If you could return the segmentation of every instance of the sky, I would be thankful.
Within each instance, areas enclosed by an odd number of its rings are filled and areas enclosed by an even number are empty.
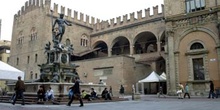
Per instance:
[[[53,5],[54,3],[58,4],[58,7],[63,6],[67,8],[72,9],[72,16],[74,10],[85,14],[103,20],[107,20],[128,14],[142,10],[143,14],[145,9],[150,8],[152,14],[153,6],[159,5],[159,12],[161,12],[161,4],[163,4],[163,0],[51,0],[52,5],[50,9],[53,9]],[[11,41],[12,29],[13,19],[15,14],[20,10],[22,6],[24,6],[26,1],[30,1],[28,0],[17,0],[13,1],[9,0],[0,0],[0,19],[2,20],[1,25],[1,31],[0,40],[7,40]],[[60,8],[57,9],[60,10]]]

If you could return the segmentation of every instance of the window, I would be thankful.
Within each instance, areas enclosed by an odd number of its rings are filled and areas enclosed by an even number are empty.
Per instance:
[[[80,43],[82,47],[83,46],[87,47],[88,45],[88,37],[86,35],[82,35]]]
[[[17,44],[23,44],[24,42],[24,35],[23,37],[19,37],[17,40]]]
[[[33,79],[33,72],[32,71],[30,72],[31,76],[30,78]]]
[[[37,33],[35,27],[33,27],[30,32],[31,33],[30,36],[30,41],[38,40],[37,39]]]
[[[205,0],[188,0],[184,1],[186,2],[186,11],[187,13],[192,12],[193,12],[205,9]]]
[[[27,56],[27,64],[29,64],[30,56]]]
[[[39,55],[35,54],[35,64],[37,62],[38,56]]]
[[[17,58],[16,66],[17,65],[19,64],[19,58]]]
[[[205,80],[204,74],[204,70],[203,66],[204,68],[203,58],[197,58],[193,59],[193,66],[194,80]]]
[[[71,45],[70,40],[71,39],[66,39],[66,46],[67,46]]]
[[[203,49],[204,49],[204,47],[201,43],[195,42],[197,43],[193,43],[190,48],[190,50]]]
[[[35,73],[35,79],[37,79],[37,73]]]

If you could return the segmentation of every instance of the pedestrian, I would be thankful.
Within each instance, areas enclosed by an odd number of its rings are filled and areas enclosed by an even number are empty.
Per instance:
[[[189,89],[189,87],[187,83],[185,84],[184,97],[185,99],[186,95],[187,95],[190,100]]]
[[[24,98],[24,94],[22,93],[26,90],[25,89],[24,81],[21,80],[21,76],[18,76],[18,81],[16,82],[15,89],[16,92],[15,97],[12,103],[14,105],[15,104],[18,97],[21,97],[22,101],[22,105],[25,105]]]
[[[184,88],[182,84],[183,83],[179,83],[178,88],[177,95],[178,93],[178,99],[183,99],[183,94]]]
[[[162,94],[165,99],[166,97],[163,93],[163,89],[161,85],[159,88],[158,97],[160,97],[160,94],[161,96]]]
[[[74,94],[71,98],[67,105],[67,106],[71,106],[71,104],[73,101],[75,97],[79,100],[80,104],[79,108],[80,107],[83,107],[84,106],[81,96],[80,87],[79,82],[79,78],[77,77],[75,77],[75,84],[70,88],[73,90]]]
[[[71,99],[74,94],[73,90],[72,90],[70,86],[68,93],[69,101]]]
[[[120,88],[119,92],[122,97],[123,99],[124,97],[124,88],[122,84],[120,87]]]
[[[112,97],[113,97],[112,87],[110,85],[109,92]]]
[[[210,89],[208,98],[211,98],[211,96],[214,100],[214,86],[213,81],[209,81],[210,85]]]

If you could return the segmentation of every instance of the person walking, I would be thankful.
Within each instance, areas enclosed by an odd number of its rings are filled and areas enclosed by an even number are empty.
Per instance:
[[[75,84],[70,88],[73,90],[74,94],[71,98],[67,105],[67,106],[71,106],[72,101],[73,103],[74,97],[75,95],[78,100],[79,98],[80,106],[78,107],[83,107],[84,106],[81,96],[80,91],[79,78],[77,77],[75,77]]]
[[[22,101],[22,104],[20,105],[25,105],[24,98],[24,94],[22,93],[26,90],[25,89],[24,81],[21,80],[21,76],[18,76],[18,81],[16,82],[15,89],[16,92],[15,97],[12,103],[14,106],[17,100],[18,96],[21,97]]]
[[[214,100],[214,86],[213,81],[209,81],[210,85],[210,89],[208,98],[211,98],[211,95]]]
[[[190,100],[189,89],[189,87],[187,83],[185,85],[185,89],[184,93],[185,91],[184,96],[185,99],[186,95],[187,95]]]
[[[122,84],[119,91],[119,92],[122,97],[123,99],[124,97],[124,88]]]
[[[184,88],[182,84],[183,83],[179,83],[178,88],[177,95],[178,93],[178,99],[183,99],[183,94]]]
[[[164,95],[163,96],[165,99],[166,97],[163,93],[163,89],[161,85],[159,88],[158,96],[160,99],[160,95]]]

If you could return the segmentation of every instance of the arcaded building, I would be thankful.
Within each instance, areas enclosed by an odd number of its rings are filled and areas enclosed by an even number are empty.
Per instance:
[[[184,83],[189,83],[190,87],[190,92],[194,95],[200,95],[207,94],[209,89],[208,81],[213,80],[216,87],[220,87],[219,58],[219,30],[218,26],[219,18],[219,3],[214,0],[182,0],[178,1],[172,0],[164,0],[164,5],[161,5],[162,10],[158,12],[158,6],[153,6],[153,14],[150,14],[150,8],[144,9],[143,13],[141,9],[135,13],[126,14],[109,20],[101,20],[97,18],[91,17],[81,12],[73,11],[69,8],[62,7],[58,10],[59,4],[52,4],[50,0],[29,0],[14,17],[10,62],[10,64],[22,70],[26,73],[25,80],[34,80],[39,79],[40,73],[38,65],[46,62],[46,55],[44,52],[45,44],[52,41],[52,22],[58,17],[60,13],[66,13],[65,18],[68,22],[72,23],[72,26],[68,26],[61,42],[66,45],[73,44],[74,51],[70,58],[72,63],[79,65],[77,69],[81,80],[85,83],[98,83],[100,79],[113,88],[113,94],[118,94],[120,85],[124,85],[126,93],[129,94],[132,92],[132,85],[134,85],[140,80],[146,77],[153,71],[157,72],[159,75],[164,71],[167,76],[167,93],[172,95],[176,93],[177,85],[179,82]],[[148,89],[147,93],[156,93],[157,89]],[[53,9],[49,8],[53,5]]]

